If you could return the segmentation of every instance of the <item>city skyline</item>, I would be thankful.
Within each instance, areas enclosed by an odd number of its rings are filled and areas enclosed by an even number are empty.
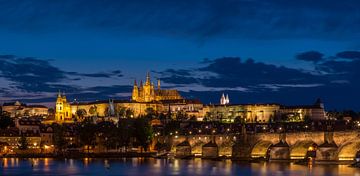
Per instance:
[[[328,3],[324,1],[281,2],[273,1],[264,2],[256,1],[210,1],[205,2],[179,1],[168,2],[156,1],[133,1],[129,2],[107,1],[75,1],[71,2],[39,1],[2,1],[0,8],[0,37],[4,42],[0,43],[0,94],[2,102],[18,100],[30,103],[53,103],[58,90],[65,91],[71,100],[90,101],[112,98],[117,99],[130,99],[133,81],[142,79],[148,70],[154,77],[161,79],[165,88],[177,88],[183,97],[199,99],[205,103],[218,103],[222,93],[229,94],[232,103],[259,103],[308,104],[319,98],[323,100],[327,109],[347,109],[360,110],[360,105],[356,102],[360,85],[358,80],[360,61],[359,35],[358,31],[360,27],[356,21],[360,18],[356,8],[357,1],[347,1]]]

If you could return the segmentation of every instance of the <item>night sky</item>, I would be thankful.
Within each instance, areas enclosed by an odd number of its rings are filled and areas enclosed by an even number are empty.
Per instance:
[[[65,91],[69,100],[89,101],[112,98],[119,99],[129,99],[134,79],[145,79],[146,72],[150,71],[154,80],[159,77],[163,82],[163,87],[179,89],[184,97],[198,99],[206,103],[218,103],[222,92],[229,94],[231,103],[253,103],[312,104],[318,97],[323,100],[327,109],[349,109],[360,110],[360,42],[360,1],[303,0],[299,1],[283,0],[219,0],[193,1],[145,0],[141,1],[101,0],[96,1],[86,0],[29,0],[25,1],[9,0],[0,0],[0,102],[19,100],[29,103],[45,103],[54,102],[57,90]]]

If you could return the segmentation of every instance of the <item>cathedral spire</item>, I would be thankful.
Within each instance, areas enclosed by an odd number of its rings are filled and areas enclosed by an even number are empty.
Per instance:
[[[157,87],[159,91],[160,89],[161,83],[159,78],[157,81]]]
[[[220,103],[221,105],[225,105],[226,104],[225,100],[226,102],[225,97],[224,93],[223,93],[220,99]]]
[[[151,84],[150,76],[150,72],[147,72],[146,81],[145,83],[146,85]]]
[[[134,83],[134,88],[136,86],[137,88],[137,82],[135,78]]]

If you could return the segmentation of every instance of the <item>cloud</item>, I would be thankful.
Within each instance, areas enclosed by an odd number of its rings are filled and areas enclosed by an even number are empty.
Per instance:
[[[260,84],[316,84],[322,81],[320,77],[295,69],[257,62],[251,59],[248,59],[244,61],[238,57],[224,57],[211,60],[207,60],[205,66],[188,70],[186,74],[184,69],[181,75],[176,71],[168,72],[161,72],[163,77],[161,79],[167,83],[180,84],[198,83],[206,87],[226,87],[230,88],[256,86]]]
[[[115,90],[120,91],[128,90],[120,86],[112,87],[104,81],[115,83],[118,78],[123,76],[121,71],[117,70],[105,72],[91,73],[70,72],[64,71],[57,67],[52,65],[49,60],[45,60],[32,57],[18,57],[14,55],[0,55],[0,81],[2,85],[0,88],[0,94],[4,100],[8,100],[20,98],[34,101],[34,99],[43,100],[47,98],[50,98],[49,95],[54,96],[54,94],[60,90],[66,92],[70,95],[77,95],[83,93],[87,93],[91,91],[95,92],[89,98],[96,99],[96,93],[100,93],[104,97],[108,97],[116,94]],[[92,82],[90,85],[86,82]],[[105,87],[96,87],[101,85]]]
[[[204,40],[218,35],[241,38],[315,38],[335,38],[339,39],[359,37],[360,24],[356,22],[360,19],[359,11],[355,7],[360,6],[359,1],[354,0],[333,2],[304,0],[300,2],[277,0],[264,1],[256,0],[243,0],[235,1],[231,0],[215,1],[200,0],[196,1],[185,0],[171,1],[144,0],[124,1],[109,0],[105,1],[84,0],[70,1],[57,1],[31,0],[29,1],[2,1],[0,8],[0,24],[3,29],[28,32],[61,31],[65,29],[85,29],[100,30],[116,34],[125,32],[133,34],[150,34],[172,36],[181,38],[188,37]]]
[[[87,73],[89,74],[83,73],[76,73],[75,75],[83,76],[87,77],[102,78],[109,78],[113,76],[121,77],[124,75],[120,74],[122,73],[117,71],[113,71],[109,73],[104,72],[96,73]]]
[[[340,52],[336,54],[336,57],[340,58],[349,59],[360,59],[360,52],[358,51],[342,51],[344,52]]]
[[[315,63],[320,61],[324,59],[323,58],[324,54],[321,53],[316,51],[308,51],[306,52],[300,53],[296,55],[296,59],[306,61],[310,61]]]
[[[199,98],[206,103],[219,101],[217,95],[223,92],[229,93],[233,103],[270,102],[275,102],[287,104],[308,103],[319,97],[330,103],[328,107],[348,107],[356,109],[360,109],[354,98],[359,96],[360,83],[358,79],[360,75],[360,59],[345,59],[342,54],[326,57],[314,63],[315,71],[303,70],[259,62],[252,59],[242,59],[238,57],[224,57],[212,59],[207,59],[191,68],[181,69],[168,68],[163,71],[153,71],[156,77],[162,80],[162,87],[178,89],[185,98]],[[54,101],[55,95],[59,89],[66,92],[70,101],[74,99],[84,101],[105,100],[109,98],[121,98],[128,99],[132,89],[130,78],[122,74],[121,70],[90,73],[67,72],[53,65],[50,61],[29,57],[22,58],[12,55],[1,55],[0,60],[0,96],[7,101],[17,99],[25,100],[27,102],[50,102]],[[128,80],[128,84],[119,84]]]
[[[291,68],[258,62],[252,59],[248,59],[244,60],[238,57],[225,57],[213,59],[207,59],[198,66],[184,70],[179,71],[175,70],[158,72],[159,77],[165,77],[165,79],[161,78],[165,83],[170,84],[174,87],[179,84],[183,95],[190,97],[197,97],[201,99],[205,102],[218,102],[216,95],[225,92],[231,95],[233,103],[260,102],[275,102],[287,104],[312,103],[316,98],[320,97],[327,101],[329,108],[349,108],[360,109],[360,107],[353,100],[346,102],[345,100],[350,98],[359,96],[357,89],[360,89],[360,83],[358,79],[360,76],[360,60],[356,59],[345,59],[337,55],[326,57],[318,51],[311,51],[296,55],[296,59],[304,60],[314,62],[315,70],[304,70]],[[192,83],[190,85],[182,84],[184,82]]]

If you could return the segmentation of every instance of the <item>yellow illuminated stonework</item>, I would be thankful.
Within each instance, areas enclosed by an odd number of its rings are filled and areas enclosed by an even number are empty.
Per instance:
[[[157,87],[155,90],[154,83],[151,82],[150,75],[151,74],[147,73],[145,84],[143,84],[141,80],[140,85],[141,86],[138,86],[136,81],[135,80],[133,89],[132,94],[132,100],[136,102],[148,102],[166,100],[181,100],[183,99],[180,95],[177,90],[167,90],[161,89],[160,80],[158,80]]]
[[[71,106],[67,101],[66,96],[62,94],[59,92],[56,103],[55,121],[59,123],[67,122],[72,121],[72,117]]]

